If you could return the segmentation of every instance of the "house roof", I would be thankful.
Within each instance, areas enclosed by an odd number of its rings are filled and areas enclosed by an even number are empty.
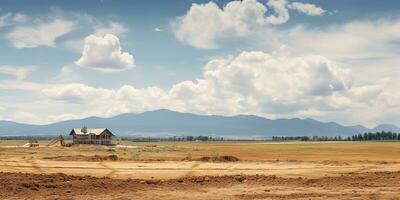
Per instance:
[[[71,131],[70,136],[74,131],[76,135],[81,135],[92,134],[99,135],[105,131],[107,131],[113,135],[109,130],[105,128],[91,129],[87,128],[87,132],[82,132],[82,128],[76,128]]]

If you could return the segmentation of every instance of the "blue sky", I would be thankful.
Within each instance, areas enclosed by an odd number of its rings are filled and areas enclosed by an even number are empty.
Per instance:
[[[227,115],[244,114],[255,114],[270,118],[310,117],[323,121],[336,121],[346,125],[361,124],[371,127],[381,123],[392,123],[400,126],[400,95],[396,93],[400,87],[398,79],[400,75],[400,60],[397,56],[400,52],[400,3],[396,1],[363,1],[359,0],[327,1],[252,0],[238,1],[122,1],[115,0],[87,1],[35,1],[8,1],[0,0],[0,119],[39,124],[91,116],[107,117],[127,112],[140,112],[162,108],[186,112]]]

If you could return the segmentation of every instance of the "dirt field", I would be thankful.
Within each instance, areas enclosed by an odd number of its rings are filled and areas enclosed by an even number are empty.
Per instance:
[[[93,146],[63,147],[46,147],[30,148],[12,147],[24,145],[24,141],[0,141],[0,172],[0,199],[148,199],[347,199],[400,199],[400,143],[394,142],[222,142],[197,143],[179,142],[142,143],[120,142],[123,148]]]

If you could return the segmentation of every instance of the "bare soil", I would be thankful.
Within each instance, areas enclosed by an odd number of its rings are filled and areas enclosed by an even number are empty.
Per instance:
[[[118,148],[98,146],[56,147],[25,148],[12,146],[24,141],[0,141],[0,193],[0,199],[161,199],[195,200],[200,199],[358,199],[400,199],[400,142],[278,142],[213,142],[207,143],[163,142],[153,144],[124,142],[123,145],[134,146],[138,148]]]
[[[47,157],[43,157],[43,159],[61,161],[100,161],[115,161],[120,160],[117,155],[101,155],[87,156],[78,155],[74,156],[59,156]]]
[[[85,199],[89,197],[93,199],[136,199],[140,196],[140,199],[211,199],[328,199],[398,199],[400,195],[400,172],[348,173],[333,177],[309,178],[285,178],[274,176],[255,175],[249,176],[242,175],[226,176],[211,176],[189,177],[165,180],[151,179],[114,179],[107,177],[73,176],[60,173],[54,174],[8,173],[0,173],[0,199]]]
[[[236,162],[240,161],[240,159],[234,156],[224,155],[226,156],[205,156],[195,159],[190,159],[186,158],[183,160],[188,161],[193,161],[210,162]]]

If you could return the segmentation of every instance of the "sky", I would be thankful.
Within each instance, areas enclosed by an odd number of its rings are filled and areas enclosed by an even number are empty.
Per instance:
[[[179,0],[161,1],[138,0],[134,1],[110,0],[60,1],[0,0],[0,119],[33,124],[44,124],[71,119],[78,119],[91,116],[109,117],[128,112],[138,113],[163,108],[183,112],[224,115],[251,114],[273,119],[282,118],[311,118],[323,121],[333,121],[346,125],[362,124],[370,128],[383,123],[400,124],[400,2],[396,0],[377,1],[351,0],[318,0],[308,1],[302,0],[184,1]]]

